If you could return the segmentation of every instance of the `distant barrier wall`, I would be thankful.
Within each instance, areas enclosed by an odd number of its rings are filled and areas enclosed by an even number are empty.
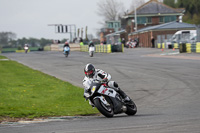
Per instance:
[[[123,45],[114,45],[108,44],[106,45],[95,45],[95,52],[101,53],[105,53],[118,52],[123,52],[124,50],[124,49]],[[89,48],[88,49],[88,45],[81,45],[80,51],[87,52],[88,52]]]
[[[25,52],[25,50],[23,49],[19,50],[16,48],[2,48],[0,52],[1,53],[6,53],[13,52],[16,53],[14,52],[18,53]],[[41,47],[29,47],[29,48],[28,52],[35,51],[42,51],[45,49]]]
[[[193,44],[189,43],[182,43],[181,45],[180,43],[180,48],[179,49],[180,53],[186,53],[184,52],[189,53],[195,52],[196,53],[200,53],[200,43]]]
[[[200,53],[200,42],[196,43],[183,43],[179,44],[177,43],[171,44],[170,48],[179,49],[180,53],[185,53],[183,52],[189,53],[193,52],[198,53]],[[167,48],[165,43],[157,43],[156,49],[157,48],[162,48],[160,49],[169,48],[167,45]]]

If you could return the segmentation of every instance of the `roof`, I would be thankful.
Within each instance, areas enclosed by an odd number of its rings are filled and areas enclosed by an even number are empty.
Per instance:
[[[174,21],[172,22],[166,23],[158,25],[146,27],[141,29],[136,32],[129,33],[132,34],[137,34],[143,32],[151,31],[160,30],[164,30],[171,29],[169,30],[176,29],[195,29],[196,27],[196,26],[192,24],[184,23]]]
[[[137,15],[152,14],[174,14],[183,13],[184,9],[182,8],[178,8],[178,9],[170,7],[162,3],[157,1],[158,0],[150,0],[150,1],[137,8]],[[135,11],[134,9],[133,11],[128,14],[129,15],[133,15]]]

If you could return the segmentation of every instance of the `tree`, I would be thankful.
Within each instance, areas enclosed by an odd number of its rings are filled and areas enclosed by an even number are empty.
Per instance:
[[[123,3],[119,2],[115,0],[102,0],[98,2],[97,5],[98,6],[97,13],[98,15],[103,16],[105,21],[113,20],[117,20],[117,17],[121,16],[124,10],[124,8]]]
[[[176,7],[175,2],[175,0],[164,0],[163,3],[171,7],[175,8]]]
[[[200,24],[199,18],[200,12],[200,0],[177,0],[177,3],[174,2],[174,0],[166,0],[162,1],[165,2],[163,3],[171,7],[181,8],[185,8],[186,11],[184,16],[183,17],[183,22],[191,23],[192,24]]]
[[[0,32],[0,46],[4,46],[8,45],[10,41],[14,40],[16,38],[16,34],[11,32]]]

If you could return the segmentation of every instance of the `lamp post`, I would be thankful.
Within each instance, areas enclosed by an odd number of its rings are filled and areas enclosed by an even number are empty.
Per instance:
[[[131,26],[132,33],[134,29],[135,33],[137,30],[137,15],[136,6],[134,6],[135,10],[134,15],[135,13],[134,19],[130,20],[132,21],[133,24],[134,22],[134,26]],[[134,27],[134,28],[133,29],[133,27]]]
[[[135,8],[135,31],[137,31],[137,16],[136,5],[134,6]]]

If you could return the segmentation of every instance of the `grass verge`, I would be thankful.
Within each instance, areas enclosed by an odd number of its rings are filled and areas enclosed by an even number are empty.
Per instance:
[[[98,113],[96,109],[94,109],[84,100],[83,95],[83,89],[72,85],[72,84],[63,81],[56,78],[43,73],[39,71],[30,69],[30,68],[11,60],[0,60],[0,122],[7,118],[9,119],[14,118],[18,119],[19,118],[30,119],[42,117],[57,116],[64,116],[85,115],[89,115]],[[0,59],[4,59],[7,58],[0,55]]]

